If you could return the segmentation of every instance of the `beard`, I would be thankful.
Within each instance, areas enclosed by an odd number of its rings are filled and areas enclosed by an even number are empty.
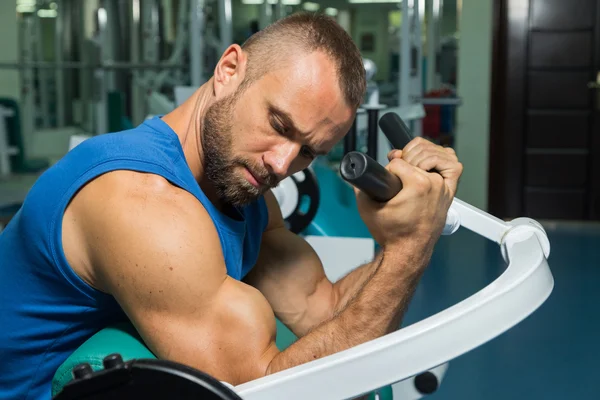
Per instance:
[[[203,120],[202,131],[202,147],[204,155],[204,172],[214,188],[218,197],[227,204],[236,207],[243,207],[253,202],[271,188],[277,186],[277,177],[270,174],[263,166],[257,165],[250,160],[234,156],[232,149],[233,145],[232,120],[238,94],[236,93],[214,103],[209,107]],[[249,182],[242,172],[245,167],[260,181],[260,187],[256,187]]]

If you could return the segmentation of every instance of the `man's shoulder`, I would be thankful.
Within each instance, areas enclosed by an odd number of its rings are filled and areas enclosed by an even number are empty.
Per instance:
[[[201,203],[190,193],[169,183],[166,179],[158,175],[119,170],[105,174],[83,190],[74,202],[70,216],[79,220],[78,225],[83,234],[85,247],[89,250],[86,258],[92,261],[94,271],[112,271],[156,263],[163,264],[186,258],[184,254],[203,253],[208,266],[208,258],[221,265],[220,243],[217,232],[210,216]],[[161,267],[155,267],[155,274]]]
[[[134,212],[139,213],[141,218],[155,213],[159,217],[165,213],[175,213],[174,216],[195,214],[198,218],[204,209],[202,203],[198,201],[196,197],[188,191],[170,182],[166,177],[152,173],[129,170],[115,170],[103,174],[87,185],[81,192],[82,202],[86,203],[86,208],[94,208],[94,204],[99,208],[109,211],[128,213]]]

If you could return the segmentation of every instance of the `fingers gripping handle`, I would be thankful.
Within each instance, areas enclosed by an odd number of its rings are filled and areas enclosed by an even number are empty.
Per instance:
[[[402,188],[402,184],[399,178],[387,170],[375,160],[363,153],[353,151],[346,154],[342,160],[340,168],[341,177],[376,201],[385,202],[394,197]],[[393,113],[387,113],[381,118],[379,123],[380,127],[394,148],[402,150],[412,139],[409,129],[404,123],[399,116]],[[445,226],[442,233],[446,235],[454,233],[460,226],[460,214],[451,207],[447,215]]]

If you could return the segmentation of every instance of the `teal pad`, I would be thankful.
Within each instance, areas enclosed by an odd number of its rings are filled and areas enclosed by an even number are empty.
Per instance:
[[[155,359],[156,357],[146,346],[132,324],[127,322],[105,328],[93,335],[70,355],[57,370],[53,378],[52,385],[52,397],[60,392],[65,385],[73,379],[71,371],[76,366],[82,363],[89,363],[94,371],[103,369],[103,359],[108,355],[114,353],[120,353],[124,361],[135,359],[150,358]]]
[[[146,346],[138,333],[131,323],[126,322],[103,329],[91,337],[66,359],[57,370],[52,380],[52,396],[58,394],[67,383],[73,379],[71,372],[76,365],[86,362],[90,364],[93,370],[103,369],[103,359],[108,355],[114,353],[120,353],[124,361],[133,359],[152,358],[157,358]],[[289,329],[278,320],[276,320],[277,328],[276,345],[282,351],[298,339]]]
[[[101,330],[85,342],[61,364],[54,375],[52,383],[52,397],[58,394],[66,384],[72,380],[72,371],[74,367],[82,363],[89,363],[94,371],[103,369],[103,360],[108,354],[119,353],[125,362],[132,359],[156,359],[155,355],[148,349],[132,324],[127,321]],[[281,352],[298,339],[283,323],[276,319],[277,333],[276,344]],[[390,386],[379,390],[380,400],[390,400],[394,397]],[[370,394],[369,400],[375,399],[374,394]]]

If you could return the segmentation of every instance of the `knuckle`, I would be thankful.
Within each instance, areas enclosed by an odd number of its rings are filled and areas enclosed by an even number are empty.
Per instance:
[[[431,155],[426,158],[420,161],[418,166],[422,169],[426,170],[433,167],[434,166],[438,163],[439,163],[440,159],[437,155]]]
[[[452,155],[456,155],[456,153],[454,149],[450,147],[445,147],[444,149],[448,154]]]
[[[393,158],[388,164],[387,169],[391,172],[397,175],[398,174],[397,171],[401,168],[402,162],[401,160],[397,158]]]
[[[432,182],[427,176],[420,174],[419,173],[416,177],[415,182],[415,190],[416,190],[418,194],[422,195],[426,194],[430,192],[432,188]]]
[[[393,158],[390,162],[390,166],[393,167],[399,167],[397,166],[401,165],[401,160],[397,158]]]

